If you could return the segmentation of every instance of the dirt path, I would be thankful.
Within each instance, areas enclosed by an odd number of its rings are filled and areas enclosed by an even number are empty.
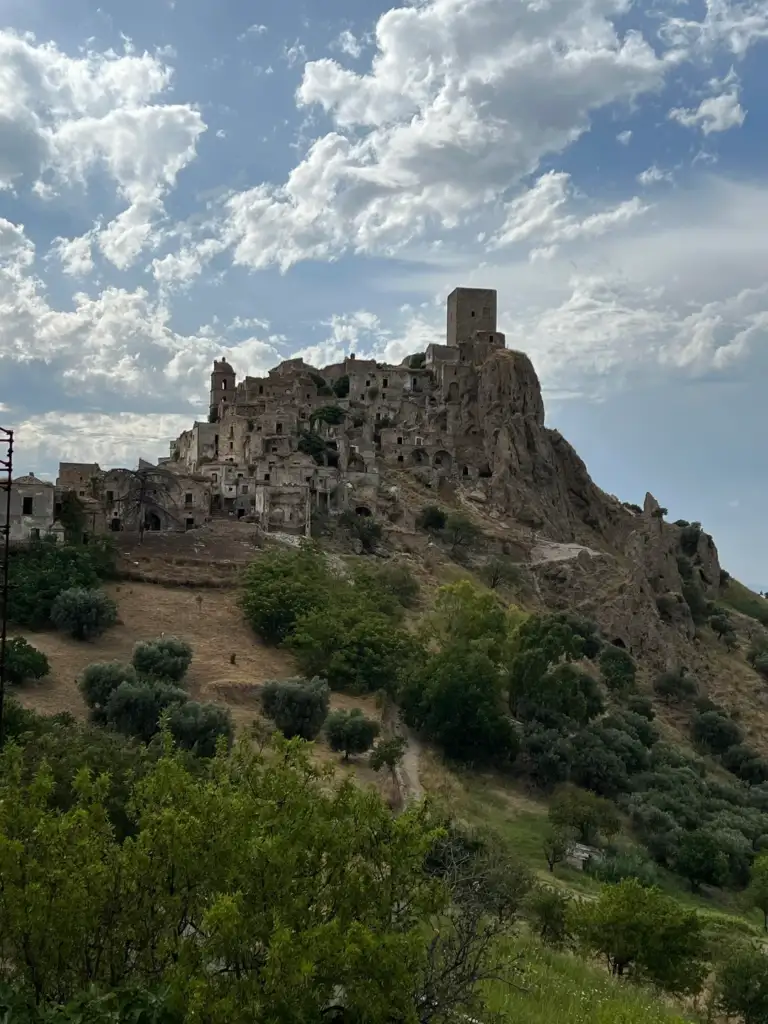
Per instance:
[[[406,805],[411,802],[422,800],[424,793],[420,778],[421,743],[410,730],[404,727],[403,732],[408,742],[401,766],[401,771],[403,778],[404,797]]]

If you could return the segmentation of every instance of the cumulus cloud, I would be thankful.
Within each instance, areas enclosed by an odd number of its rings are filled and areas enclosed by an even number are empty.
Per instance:
[[[594,0],[576,6],[566,0],[526,8],[497,0],[431,0],[427,3],[390,10],[379,19],[376,29],[377,52],[368,73],[359,74],[330,59],[308,62],[297,94],[300,105],[321,108],[333,122],[333,129],[316,140],[282,187],[262,184],[233,196],[228,203],[225,236],[238,263],[260,268],[274,263],[285,269],[303,258],[334,258],[345,250],[391,252],[432,228],[448,230],[534,171],[545,154],[560,152],[588,129],[592,112],[613,103],[627,102],[662,85],[667,65],[637,32],[618,33],[613,21],[624,7],[618,0]]]
[[[200,113],[189,105],[157,103],[158,98],[171,87],[172,72],[159,55],[137,54],[128,43],[123,54],[89,52],[72,58],[52,42],[40,43],[32,36],[0,30],[0,64],[5,72],[0,77],[0,188],[31,188],[41,197],[77,185],[86,187],[92,174],[105,171],[128,206],[111,224],[107,224],[98,240],[101,251],[121,269],[131,264],[148,240],[154,220],[162,213],[162,196],[174,186],[178,174],[195,156],[197,139],[206,128]],[[86,264],[69,261],[68,251],[59,246],[55,252],[71,266],[84,270]]]
[[[664,181],[669,182],[673,182],[673,175],[671,171],[662,170],[655,164],[653,164],[637,175],[638,183],[645,187],[660,183]]]
[[[335,43],[335,47],[344,53],[356,59],[360,57],[363,51],[363,42],[356,37],[348,28],[341,32]]]
[[[569,175],[562,172],[550,172],[540,177],[533,186],[506,206],[504,224],[491,242],[491,248],[499,248],[523,242],[538,242],[532,254],[551,258],[556,253],[559,244],[583,238],[595,237],[625,225],[649,209],[636,197],[609,208],[582,216],[566,211],[566,206],[575,201]]]
[[[706,135],[713,133],[726,131],[734,127],[740,127],[744,122],[746,114],[739,101],[739,81],[733,70],[722,80],[713,79],[708,85],[713,94],[702,101],[697,108],[690,109],[682,108],[674,108],[669,111],[668,117],[687,127],[698,128]]]

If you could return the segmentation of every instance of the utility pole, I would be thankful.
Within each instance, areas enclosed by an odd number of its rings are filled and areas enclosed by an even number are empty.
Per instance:
[[[9,575],[12,481],[13,477],[13,431],[0,426],[0,521],[4,522],[0,529],[0,748],[3,744],[5,734],[4,723],[4,709],[5,697]]]

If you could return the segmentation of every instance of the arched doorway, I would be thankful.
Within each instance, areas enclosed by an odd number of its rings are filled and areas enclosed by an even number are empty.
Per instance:
[[[433,460],[433,465],[437,468],[449,471],[452,464],[452,458],[449,452],[444,450],[441,450],[436,453]]]
[[[428,454],[423,449],[417,447],[412,450],[411,455],[411,462],[416,465],[421,465],[428,462]]]
[[[357,453],[353,453],[348,460],[347,467],[348,471],[353,472],[366,473],[366,468],[365,463],[362,457]]]
[[[450,402],[457,402],[459,399],[459,387],[458,382],[454,381],[449,384],[447,400]]]
[[[364,505],[357,505],[355,508],[356,515],[367,518],[372,516],[372,511],[368,506]]]

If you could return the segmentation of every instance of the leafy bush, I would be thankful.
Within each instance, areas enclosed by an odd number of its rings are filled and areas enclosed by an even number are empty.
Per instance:
[[[646,719],[650,722],[655,718],[655,714],[651,700],[645,696],[633,695],[629,697],[626,705],[629,711]]]
[[[249,566],[244,575],[244,588],[241,596],[240,605],[249,623],[256,633],[269,643],[281,643],[292,631],[298,619],[323,603],[336,582],[320,549],[310,544],[303,544],[299,550],[270,550]]]
[[[535,721],[525,726],[520,746],[520,762],[526,773],[537,785],[546,790],[568,779],[571,771],[572,749],[569,739],[556,729],[545,728]]]
[[[734,951],[720,966],[717,972],[716,990],[716,1000],[718,1009],[729,1017],[736,1017],[744,1024],[764,1024],[768,1019],[768,955],[765,950],[754,946],[745,946]]]
[[[626,879],[634,879],[647,888],[657,886],[660,881],[660,874],[656,866],[643,851],[635,850],[609,853],[601,858],[591,858],[585,866],[585,870],[598,881],[609,884],[616,884]]]
[[[380,592],[390,595],[404,608],[411,608],[416,605],[420,591],[419,584],[407,566],[395,564],[387,564],[371,569],[367,568],[363,579],[369,586],[371,585]]]
[[[111,693],[104,710],[104,717],[107,724],[124,735],[135,736],[148,743],[158,730],[160,717],[165,709],[187,703],[188,697],[185,691],[169,684],[148,680],[140,680],[135,682],[123,682]]]
[[[443,533],[453,552],[460,548],[469,548],[474,544],[480,535],[480,530],[472,520],[460,513],[450,513],[446,518]]]
[[[103,591],[80,588],[73,588],[63,591],[55,598],[51,610],[51,621],[56,628],[67,633],[77,640],[87,640],[98,636],[117,621],[117,608],[114,601]]]
[[[686,525],[682,528],[680,536],[680,546],[683,554],[689,557],[695,556],[697,552],[700,539],[703,531],[700,523],[695,522]]]
[[[698,685],[695,679],[681,670],[667,671],[658,676],[654,682],[654,689],[658,696],[666,700],[683,701],[693,698],[698,692]]]
[[[365,717],[360,709],[356,708],[351,710],[337,710],[328,715],[326,722],[325,729],[329,744],[332,750],[343,753],[346,761],[350,755],[363,753],[371,748],[379,732],[379,723]]]
[[[446,525],[447,516],[444,510],[436,506],[427,506],[418,513],[416,520],[416,528],[432,531],[441,531]]]
[[[304,675],[308,677],[320,676],[326,679],[331,689],[359,693],[375,692],[381,690],[394,691],[401,671],[418,653],[418,645],[414,637],[354,592],[354,588],[338,588],[334,594],[327,596],[322,606],[309,611],[298,620],[286,644],[291,648]]]
[[[635,879],[627,879],[615,885],[606,886],[595,901],[579,901],[572,904],[570,918],[573,928],[585,947],[605,960],[611,973],[620,977],[630,974],[638,980],[647,980],[672,993],[694,993],[699,991],[706,973],[705,956],[705,943],[699,916],[656,888],[645,888]]]
[[[310,416],[310,424],[313,425],[314,423],[319,422],[329,425],[339,425],[344,421],[346,414],[344,410],[338,405],[327,405],[319,408],[313,411]]]
[[[320,732],[328,714],[330,690],[325,680],[315,677],[309,681],[301,678],[266,682],[261,691],[261,701],[264,712],[275,724],[288,739],[298,736],[305,740],[313,740]]]
[[[522,694],[510,687],[510,697],[514,711],[520,719],[548,721],[559,716],[579,724],[585,724],[603,711],[603,700],[595,680],[585,671],[571,664],[565,663],[556,666],[542,676],[535,687],[530,688]]]
[[[549,886],[538,886],[531,894],[527,902],[528,915],[533,930],[544,943],[557,948],[565,944],[569,936],[569,913],[571,898],[567,893]]]
[[[595,845],[603,838],[610,838],[620,830],[620,823],[616,810],[611,802],[592,793],[572,785],[565,785],[557,792],[550,803],[548,815],[551,822],[557,827],[574,829],[580,842],[589,845]]]
[[[741,743],[744,737],[743,731],[739,725],[728,716],[717,711],[708,711],[694,716],[692,724],[692,737],[698,745],[712,753],[723,754],[728,748]]]
[[[414,663],[400,694],[400,700],[408,723],[422,731],[441,746],[449,758],[467,762],[488,762],[511,763],[516,758],[519,742],[514,727],[502,711],[500,680],[497,666],[485,652],[456,642]]]
[[[192,649],[189,643],[174,636],[163,636],[151,641],[141,641],[136,643],[133,650],[132,663],[138,673],[145,676],[177,682],[184,677],[192,660]]]
[[[492,589],[503,587],[511,587],[520,582],[521,578],[521,568],[509,558],[502,558],[496,557],[488,561],[483,568],[482,574],[485,582]]]
[[[722,755],[722,760],[724,767],[749,785],[758,785],[768,782],[768,758],[761,756],[744,744],[739,743],[728,748]]]
[[[86,667],[78,683],[80,691],[85,701],[92,710],[97,712],[95,719],[99,719],[107,704],[111,695],[123,682],[136,683],[137,677],[134,666],[116,661],[103,663],[93,663]]]
[[[680,840],[674,864],[675,870],[690,882],[692,891],[698,892],[703,884],[722,886],[727,882],[729,874],[729,865],[728,856],[721,839],[714,832],[707,829],[697,829],[683,833]]]
[[[9,637],[6,643],[5,662],[5,672],[7,682],[12,685],[21,685],[29,680],[44,678],[50,671],[49,661],[46,655],[31,645],[22,637]]]
[[[297,446],[297,450],[302,453],[311,456],[317,465],[323,465],[325,460],[325,456],[327,449],[327,444],[324,438],[319,434],[313,431],[302,431],[299,436]]]
[[[611,645],[606,645],[601,652],[598,662],[602,677],[609,690],[624,691],[631,690],[635,682],[637,671],[635,663],[633,659],[625,649]]]
[[[407,747],[407,740],[401,736],[394,736],[387,739],[380,739],[370,754],[369,761],[370,766],[374,771],[378,771],[385,767],[393,774],[396,768],[403,758]]]
[[[188,701],[173,706],[168,719],[168,727],[176,742],[184,749],[190,750],[198,756],[209,758],[215,756],[218,740],[223,737],[228,747],[231,743],[234,731],[230,711],[225,707],[211,703],[202,704],[194,701]]]
[[[96,588],[100,581],[114,576],[114,551],[110,545],[95,539],[86,546],[69,546],[46,541],[35,541],[27,545],[13,547],[10,552],[8,610],[10,620],[19,626],[41,630],[50,624],[51,610],[56,597],[63,591],[74,588]]]
[[[350,380],[348,375],[344,374],[337,379],[332,385],[332,389],[337,398],[345,398],[349,395],[350,387]]]

